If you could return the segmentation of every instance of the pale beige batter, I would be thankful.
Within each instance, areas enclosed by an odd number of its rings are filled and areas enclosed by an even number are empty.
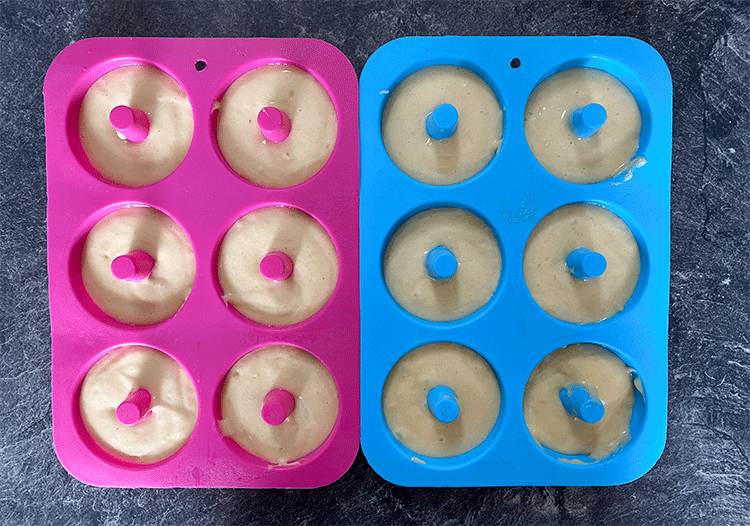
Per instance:
[[[382,132],[384,145],[392,161],[407,175],[419,181],[434,185],[451,185],[467,180],[481,171],[497,153],[502,141],[503,114],[494,92],[479,76],[463,68],[455,66],[431,66],[415,72],[400,83],[389,97],[382,120]],[[430,137],[425,128],[426,118],[437,106],[444,103],[452,104],[458,112],[458,123],[455,133],[449,138],[437,140]]]
[[[282,188],[294,186],[308,180],[321,170],[331,155],[337,138],[337,117],[333,102],[323,86],[310,74],[296,67],[282,64],[274,64],[256,68],[243,75],[232,84],[218,105],[218,120],[217,139],[222,154],[232,169],[245,179],[257,185],[272,188]],[[261,109],[268,106],[275,107],[288,115],[291,121],[291,132],[285,140],[275,143],[265,139],[257,123],[257,116]]]
[[[309,215],[296,209],[278,206],[257,209],[240,218],[228,231],[221,245],[218,264],[218,273],[224,300],[245,316],[259,323],[276,326],[286,326],[301,322],[318,312],[333,294],[338,278],[338,259],[334,244],[325,229]],[[293,260],[293,271],[290,277],[282,281],[274,281],[266,278],[260,271],[260,263],[265,256],[274,251],[282,251]]]
[[[133,325],[150,325],[163,321],[172,316],[182,307],[192,289],[196,273],[196,266],[193,248],[187,236],[177,223],[165,214],[153,208],[144,206],[127,206],[110,213],[98,222],[87,235],[83,250],[82,265],[82,276],[85,289],[96,305],[107,314],[121,322]],[[116,278],[111,271],[112,261],[119,256],[128,254],[134,251],[145,251],[156,261],[151,275],[140,281],[127,281]]]
[[[459,208],[433,208],[420,213],[407,220],[393,235],[386,249],[383,266],[387,287],[394,298],[404,309],[418,317],[432,321],[450,321],[462,318],[476,311],[490,299],[498,284],[501,268],[501,256],[496,238],[487,225],[471,213]],[[444,246],[452,252],[458,261],[458,269],[451,278],[439,280],[433,279],[426,270],[425,261],[427,254],[436,246]]]
[[[563,321],[580,324],[597,322],[608,318],[621,311],[632,295],[640,274],[640,254],[637,242],[627,225],[613,213],[601,206],[584,203],[576,203],[561,207],[544,217],[534,229],[527,242],[523,259],[523,267],[526,284],[532,296],[542,309],[552,316]],[[577,248],[587,248],[603,255],[607,262],[606,271],[599,277],[582,280],[573,276],[565,263],[568,255]]]
[[[465,346],[448,342],[436,342],[419,347],[411,351],[399,360],[388,375],[383,389],[382,406],[387,425],[395,438],[410,450],[428,457],[443,458],[461,455],[475,448],[488,437],[498,418],[500,406],[500,391],[497,379],[490,365],[478,354]],[[455,392],[460,411],[458,417],[450,423],[442,423],[432,414],[427,405],[427,395],[435,386],[447,386]]]
[[[220,429],[223,435],[232,439],[248,452],[270,463],[285,464],[301,458],[318,448],[330,434],[338,417],[339,403],[335,381],[326,367],[315,357],[303,350],[287,345],[275,344],[254,350],[242,357],[232,368],[226,378],[222,392]],[[262,419],[261,412],[266,395],[273,389],[284,389],[295,397],[295,406],[290,415],[278,426],[269,425]]]
[[[91,86],[84,97],[79,116],[79,131],[82,147],[93,166],[106,178],[120,185],[131,187],[147,186],[165,178],[177,168],[185,157],[192,140],[194,126],[192,110],[187,95],[174,79],[155,67],[139,65],[120,67],[104,75]],[[145,112],[149,121],[149,134],[143,142],[133,143],[121,138],[109,122],[110,111],[121,104]]]
[[[627,170],[637,151],[641,129],[641,114],[636,100],[627,88],[613,76],[605,72],[590,68],[575,68],[562,71],[548,78],[534,89],[527,103],[524,118],[525,133],[531,151],[542,166],[553,175],[566,181],[579,184],[591,184],[605,180]],[[580,138],[570,127],[570,117],[573,111],[591,103],[597,103],[603,106],[607,113],[606,122],[589,138]]]
[[[170,457],[187,442],[197,424],[198,402],[195,387],[185,370],[173,359],[164,353],[149,347],[130,345],[113,350],[96,362],[86,375],[81,388],[79,403],[82,419],[88,431],[100,447],[119,459],[140,464],[151,464]],[[151,395],[150,412],[138,423],[128,426],[119,422],[116,416],[117,407],[132,393],[145,388]]]
[[[629,428],[634,400],[633,382],[631,378],[631,369],[614,354],[602,347],[592,344],[573,344],[555,351],[543,359],[531,374],[524,391],[523,406],[525,422],[533,438],[540,444],[558,453],[569,455],[587,455],[594,460],[600,460],[610,455],[630,439]],[[598,423],[588,423],[570,415],[563,406],[559,397],[560,390],[571,385],[584,386],[590,393],[601,401],[605,410],[603,418]]]

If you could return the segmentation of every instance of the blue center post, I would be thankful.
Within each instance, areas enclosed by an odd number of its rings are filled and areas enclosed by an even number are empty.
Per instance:
[[[578,385],[571,385],[562,389],[559,393],[559,397],[562,404],[565,409],[570,415],[575,417],[588,423],[597,423],[603,418],[605,411],[604,407],[601,401],[590,393],[585,387]]]
[[[440,140],[449,138],[454,134],[457,128],[458,118],[458,113],[455,107],[448,103],[444,103],[437,106],[427,117],[425,123],[427,133],[431,138]]]
[[[425,266],[428,273],[433,279],[440,280],[448,279],[456,273],[458,266],[458,262],[453,253],[447,248],[443,246],[437,246],[428,253],[425,262]]]
[[[577,278],[583,280],[599,277],[606,271],[607,265],[606,258],[601,254],[586,248],[578,248],[570,253],[566,259],[566,265],[572,275]]]
[[[456,394],[450,387],[441,385],[431,389],[427,396],[427,404],[429,409],[436,419],[444,423],[451,423],[459,416],[460,412]]]
[[[604,124],[607,118],[607,113],[605,108],[601,105],[597,103],[591,103],[583,107],[575,109],[571,115],[570,124],[573,131],[579,138],[589,138],[595,134]]]

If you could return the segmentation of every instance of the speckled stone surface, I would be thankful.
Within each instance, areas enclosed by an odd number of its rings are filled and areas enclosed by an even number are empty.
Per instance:
[[[0,524],[207,524],[536,524],[750,524],[750,2],[676,1],[551,2],[545,1],[290,2],[269,0],[248,2],[1,2],[0,12],[0,393]],[[234,490],[212,489],[123,490],[86,487],[67,474],[57,460],[52,446],[49,312],[47,302],[45,205],[45,159],[42,82],[54,55],[76,40],[100,36],[271,37],[313,37],[339,46],[360,72],[367,58],[383,43],[403,35],[627,35],[645,40],[663,54],[674,80],[674,137],[672,183],[672,241],[669,350],[669,417],[667,445],[661,460],[646,476],[626,486],[598,488],[575,487],[428,489],[395,487],[375,474],[360,454],[351,470],[335,484],[316,490]]]

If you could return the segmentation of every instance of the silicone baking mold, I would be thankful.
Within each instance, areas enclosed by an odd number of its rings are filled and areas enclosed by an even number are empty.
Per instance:
[[[54,444],[60,461],[73,476],[92,485],[130,487],[317,487],[334,481],[348,469],[357,454],[359,433],[358,193],[359,181],[357,79],[352,66],[341,52],[325,42],[305,39],[226,39],[102,38],[76,42],[60,53],[51,65],[44,84],[47,149],[48,191],[48,253],[52,346],[52,397]],[[270,64],[292,65],[312,75],[331,97],[337,118],[337,134],[334,149],[325,165],[311,179],[290,188],[263,188],[238,177],[223,158],[216,137],[217,104],[233,82],[249,70]],[[323,226],[335,246],[339,267],[335,291],[320,311],[304,321],[284,327],[270,327],[249,320],[224,302],[217,272],[218,251],[224,235],[237,220],[250,211],[267,206],[289,206],[305,212]],[[339,400],[338,417],[326,440],[310,454],[284,465],[271,464],[250,454],[220,433],[221,395],[225,376],[241,357],[266,344],[286,344],[303,349],[321,361],[334,378]],[[99,447],[85,427],[78,407],[82,380],[95,362],[111,350],[130,344],[144,345],[161,351],[180,363],[196,387],[198,402],[197,425],[186,443],[172,457],[145,466],[117,459]],[[129,188],[106,180],[89,161],[79,138],[79,114],[83,98],[93,83],[112,70],[129,65],[151,65],[174,79],[188,96],[195,130],[185,158],[169,176],[149,186]],[[148,205],[171,217],[187,235],[196,256],[195,284],[180,311],[164,321],[151,325],[129,326],[105,314],[88,295],[81,278],[82,252],[87,234],[104,215],[128,205]],[[134,144],[142,140],[137,112],[109,116],[111,124]],[[288,278],[287,268],[276,273],[276,263],[286,261],[286,254],[276,254],[263,271],[272,280]],[[132,422],[144,411],[149,402],[133,398],[121,412]],[[139,259],[131,253],[135,273],[141,272]],[[272,400],[267,408],[272,414],[280,405]],[[286,135],[270,138],[277,143],[290,132],[286,121]],[[271,136],[275,127],[272,122],[264,124]],[[119,270],[122,279],[128,279],[128,269]],[[284,420],[277,414],[267,422]]]
[[[366,64],[360,79],[361,183],[361,403],[362,448],[371,466],[388,481],[408,486],[569,485],[608,485],[626,483],[645,474],[662,454],[666,435],[668,290],[672,87],[669,71],[657,51],[639,40],[617,37],[411,37],[390,42],[376,51]],[[434,65],[459,66],[479,76],[494,91],[503,113],[502,142],[493,158],[479,173],[460,183],[444,186],[425,184],[405,175],[388,155],[382,133],[384,111],[394,90],[412,73]],[[533,300],[525,281],[523,261],[527,241],[534,227],[551,212],[573,202],[601,205],[623,220],[637,241],[641,270],[633,294],[620,312],[600,322],[568,323],[550,316]],[[593,184],[576,184],[554,177],[537,161],[528,144],[523,119],[531,92],[551,75],[573,68],[591,68],[608,72],[625,85],[637,102],[642,120],[638,147],[631,163],[612,178]],[[418,454],[404,446],[387,424],[383,409],[384,385],[395,364],[411,350],[433,342],[451,342],[472,349],[488,362],[500,386],[500,410],[493,429],[477,447],[457,456],[442,458]],[[455,321],[428,321],[409,313],[392,298],[383,272],[387,246],[400,226],[419,212],[439,207],[456,207],[470,211],[493,231],[502,255],[502,269],[492,298],[476,311]],[[525,423],[523,405],[525,387],[533,370],[551,352],[575,343],[594,343],[606,348],[632,369],[634,400],[628,442],[603,459],[557,453],[536,443]],[[427,385],[423,402],[442,423],[454,420],[462,401],[451,392],[437,393]],[[424,123],[432,140],[438,140],[454,131],[456,116],[437,107]],[[432,251],[426,254],[425,270],[436,279],[448,279],[456,270],[456,261]],[[593,421],[601,417],[601,411],[589,409],[585,391],[580,399],[563,403]],[[596,255],[585,263],[567,263],[573,276],[579,266],[596,277],[604,271]],[[584,118],[594,130],[603,124],[595,106]],[[571,400],[582,393],[568,391]],[[578,133],[584,140],[592,131]]]

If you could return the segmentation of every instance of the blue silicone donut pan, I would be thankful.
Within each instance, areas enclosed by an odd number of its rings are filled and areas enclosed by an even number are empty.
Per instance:
[[[386,480],[403,486],[616,485],[637,479],[653,467],[663,451],[666,436],[672,90],[670,71],[658,53],[642,41],[623,37],[410,37],[389,42],[374,53],[365,66],[360,79],[361,201],[361,445],[370,464]],[[385,149],[381,131],[383,113],[392,91],[410,74],[433,65],[457,65],[476,74],[492,88],[503,111],[503,141],[495,156],[481,172],[464,182],[448,186],[434,186],[411,179],[396,166]],[[638,243],[641,270],[635,290],[621,311],[606,320],[587,324],[566,323],[550,316],[534,301],[524,279],[523,260],[525,246],[534,227],[549,213],[570,203],[591,203],[607,208],[626,223]],[[638,103],[642,122],[637,156],[643,159],[628,171],[594,184],[573,184],[554,177],[537,161],[526,140],[523,115],[531,92],[553,73],[581,67],[603,70],[623,82]],[[409,351],[432,342],[456,342],[482,355],[497,377],[501,395],[499,416],[489,436],[477,447],[457,457],[433,458],[411,451],[395,438],[387,425],[382,406],[384,383],[395,364]],[[486,305],[460,320],[445,322],[426,321],[409,313],[391,297],[382,269],[387,244],[398,227],[415,214],[434,207],[456,207],[468,210],[488,224],[499,243],[503,267],[496,290]],[[619,449],[599,461],[585,455],[569,456],[544,448],[533,439],[524,421],[523,394],[533,369],[551,352],[574,343],[595,343],[609,350],[634,370],[634,401],[628,441]]]

